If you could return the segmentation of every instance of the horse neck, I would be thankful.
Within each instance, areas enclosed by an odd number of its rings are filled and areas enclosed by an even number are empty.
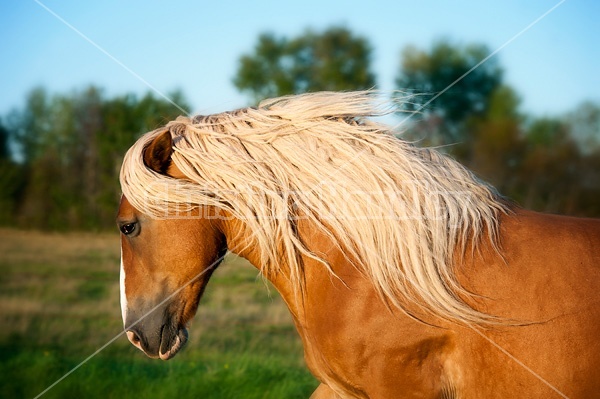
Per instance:
[[[249,261],[249,263],[257,269],[262,272],[261,265],[261,255],[258,248],[254,244],[252,231],[241,221],[228,215],[222,219],[218,228],[224,234],[226,241],[228,250]],[[298,299],[288,277],[289,275],[283,267],[279,274],[266,276],[267,278],[279,292],[294,316],[300,315],[300,307]]]
[[[326,235],[311,227],[309,221],[302,220],[297,223],[299,238],[308,245],[308,249],[323,256],[327,262],[331,264],[336,274],[347,277],[352,274],[354,278],[358,276],[357,270],[351,266],[345,257],[337,248]],[[219,228],[225,236],[228,250],[245,259],[257,269],[262,272],[262,256],[254,240],[254,234],[245,223],[232,217],[224,217]],[[305,292],[301,293],[298,286],[292,284],[289,269],[283,260],[278,266],[278,272],[264,275],[277,290],[287,305],[296,323],[302,324],[305,317]],[[302,256],[302,262],[304,269],[304,290],[318,291],[323,282],[331,282],[332,276],[326,267],[314,259]],[[333,278],[337,282],[338,278]]]

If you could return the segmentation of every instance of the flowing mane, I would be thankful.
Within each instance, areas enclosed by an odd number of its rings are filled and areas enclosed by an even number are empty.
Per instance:
[[[459,163],[433,150],[418,148],[396,137],[390,127],[369,118],[392,112],[392,107],[379,100],[373,92],[352,92],[348,93],[318,93],[285,97],[264,101],[258,107],[193,118],[182,117],[140,138],[128,152],[123,163],[120,179],[123,192],[134,207],[154,218],[167,218],[175,213],[182,215],[200,206],[213,206],[224,210],[243,223],[262,259],[261,270],[267,276],[278,272],[282,264],[289,268],[293,285],[301,290],[303,275],[302,255],[322,259],[320,254],[312,253],[297,234],[298,218],[308,219],[311,225],[322,230],[372,282],[379,294],[390,304],[406,310],[406,300],[412,301],[441,317],[457,321],[479,323],[492,322],[494,318],[471,308],[460,297],[469,295],[457,281],[454,270],[457,256],[465,252],[468,246],[488,238],[495,247],[499,215],[507,210],[492,188],[480,182]],[[173,162],[189,179],[176,179],[156,173],[143,164],[143,151],[152,140],[166,130],[170,131],[174,141]]]

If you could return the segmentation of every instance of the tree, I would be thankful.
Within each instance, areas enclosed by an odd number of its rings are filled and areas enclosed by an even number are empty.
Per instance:
[[[583,154],[590,154],[600,149],[600,104],[590,101],[586,101],[581,104],[572,112],[567,115],[567,122],[569,125],[573,136]]]
[[[454,155],[461,159],[465,164],[485,180],[491,183],[501,192],[512,197],[520,195],[514,190],[518,183],[519,171],[525,150],[522,125],[524,118],[519,111],[520,98],[511,87],[503,85],[499,87],[491,93],[487,109],[483,114],[471,117],[465,127],[470,138],[468,145],[459,146]]]
[[[7,224],[12,218],[16,210],[17,199],[22,189],[22,167],[12,159],[12,154],[10,148],[10,143],[12,139],[12,134],[0,119],[0,224]]]
[[[6,160],[10,159],[9,141],[10,137],[9,136],[9,132],[2,122],[1,118],[0,120],[0,160]]]
[[[522,203],[526,207],[538,209],[543,211],[573,214],[576,210],[581,183],[580,177],[582,170],[580,153],[567,124],[560,119],[544,117],[532,120],[526,132],[526,149],[523,159],[523,163],[520,169],[522,185],[521,191],[523,196]]]
[[[396,81],[396,86],[401,92],[411,94],[410,101],[403,102],[401,110],[416,113],[424,120],[431,118],[443,121],[442,143],[459,141],[465,138],[464,124],[470,117],[483,114],[489,106],[490,96],[502,84],[502,70],[494,58],[488,60],[466,75],[464,75],[490,54],[489,50],[486,46],[478,44],[456,45],[444,40],[434,43],[429,51],[421,50],[413,46],[406,47],[402,53],[401,66]],[[443,92],[438,98],[432,98]]]
[[[333,91],[367,89],[375,86],[375,78],[370,66],[371,56],[371,46],[365,38],[353,35],[347,28],[334,27],[321,33],[310,31],[292,40],[267,33],[261,34],[252,54],[243,55],[239,60],[237,73],[233,81],[235,85],[240,91],[248,93],[254,102],[267,98],[290,94],[327,90]]]
[[[600,182],[600,104],[596,102],[586,101],[580,105],[566,116],[566,122],[570,130],[573,139],[581,155],[579,166],[576,175],[578,181],[577,194],[577,201],[576,205],[572,207],[575,214],[584,215],[593,215],[600,216]]]

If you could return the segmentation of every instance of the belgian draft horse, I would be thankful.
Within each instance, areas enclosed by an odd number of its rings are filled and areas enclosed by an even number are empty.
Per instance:
[[[456,162],[435,150],[418,148],[395,136],[390,128],[370,117],[391,111],[370,92],[347,93],[318,93],[267,100],[257,107],[193,118],[182,117],[140,138],[126,154],[121,171],[122,198],[117,220],[122,235],[121,298],[123,321],[129,340],[150,357],[171,359],[187,341],[187,326],[194,315],[208,279],[227,249],[249,260],[280,292],[291,313],[303,344],[307,366],[321,383],[312,398],[583,398],[600,397],[600,221],[547,215],[524,210],[508,202]]]

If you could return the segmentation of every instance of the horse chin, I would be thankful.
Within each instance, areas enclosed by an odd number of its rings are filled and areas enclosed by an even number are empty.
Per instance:
[[[186,328],[183,328],[178,330],[175,336],[168,336],[165,334],[163,334],[159,351],[159,358],[163,360],[168,360],[175,356],[185,345],[188,339],[188,332]]]

